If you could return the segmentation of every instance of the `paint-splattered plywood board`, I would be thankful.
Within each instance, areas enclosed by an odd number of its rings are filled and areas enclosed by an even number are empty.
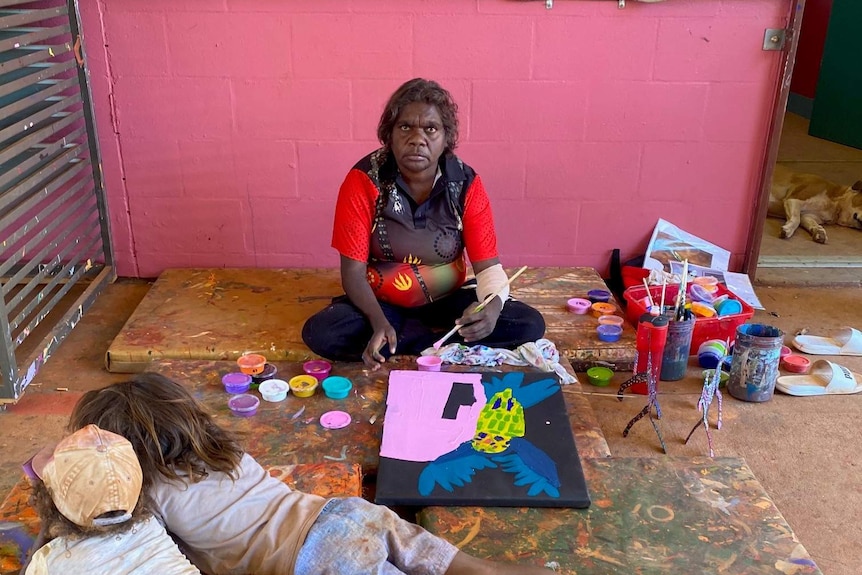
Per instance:
[[[260,352],[272,360],[306,360],[313,355],[301,340],[301,328],[306,319],[327,305],[334,296],[342,293],[338,269],[248,269],[169,269],[162,273],[109,347],[106,357],[106,365],[109,371],[121,373],[142,371],[154,359],[204,359],[213,360],[234,359],[246,351]]]
[[[426,529],[458,545],[461,549],[476,556],[537,565],[555,564],[557,572],[581,575],[652,573],[695,573],[708,575],[815,574],[821,573],[746,463],[740,458],[609,458],[582,462],[593,503],[589,510],[520,508],[438,507],[422,509],[418,519]]]
[[[247,419],[232,416],[227,406],[228,397],[221,383],[221,376],[236,369],[236,362],[220,361],[162,360],[153,363],[151,369],[184,384],[216,417],[220,424],[242,433],[246,450],[263,463],[306,463],[323,461],[327,458],[340,458],[361,465],[364,474],[372,476],[377,472],[389,370],[415,369],[413,358],[393,357],[379,370],[372,372],[359,363],[334,363],[331,374],[348,377],[352,382],[354,391],[344,400],[331,400],[319,391],[309,398],[299,398],[291,394],[281,403],[262,402],[256,415]],[[610,455],[607,443],[587,398],[582,392],[580,382],[563,386],[567,413],[581,457],[606,457]],[[345,429],[327,430],[319,425],[319,415],[331,410],[347,411],[353,421]],[[278,369],[278,377],[285,380],[302,373],[302,364],[298,362],[274,362]],[[501,366],[498,371],[532,370],[533,368]],[[445,369],[478,371],[477,369],[450,366]],[[560,363],[570,371],[571,367],[564,360]]]
[[[0,506],[0,575],[18,573],[21,568],[21,562],[30,550],[40,528],[40,521],[35,511],[29,504],[31,488],[29,480],[23,478],[13,488]],[[362,497],[362,477],[360,465],[344,462],[326,462],[309,464],[268,466],[270,475],[280,479],[292,488],[326,497],[340,496],[355,497]]]
[[[231,360],[248,350],[262,353],[273,361],[299,361],[311,358],[312,354],[301,340],[302,325],[309,316],[326,306],[332,297],[342,293],[338,269],[170,269],[162,273],[107,350],[106,365],[109,371],[121,373],[143,371],[151,361],[160,359]],[[612,343],[599,341],[595,331],[597,320],[590,315],[576,315],[566,311],[566,302],[570,297],[585,296],[589,290],[605,288],[603,280],[593,268],[534,268],[526,271],[512,286],[513,295],[540,310],[547,324],[546,335],[571,362],[576,370],[581,371],[598,361],[616,364],[621,369],[630,369],[634,356],[635,329],[626,324],[621,340]]]

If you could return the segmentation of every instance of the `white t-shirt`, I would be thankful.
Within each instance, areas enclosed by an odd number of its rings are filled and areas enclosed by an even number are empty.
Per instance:
[[[26,575],[72,575],[76,574],[101,575],[200,575],[200,571],[188,561],[162,526],[153,516],[134,525],[126,532],[108,535],[92,536],[82,539],[56,538],[43,546],[35,552],[26,570]]]
[[[158,482],[151,490],[154,511],[164,522],[167,528],[178,540],[189,559],[203,571],[211,575],[230,575],[252,573],[256,575],[292,575],[298,552],[308,532],[327,500],[318,496],[292,490],[280,480],[272,477],[248,454],[244,453],[235,482],[228,474],[213,472],[198,483],[170,481]]]

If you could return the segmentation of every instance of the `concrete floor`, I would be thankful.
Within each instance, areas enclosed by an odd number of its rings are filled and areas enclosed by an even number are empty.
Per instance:
[[[862,280],[862,231],[836,226],[827,226],[828,243],[824,245],[813,242],[805,231],[800,229],[792,238],[785,240],[778,238],[782,220],[767,217],[764,227],[756,277],[760,283],[772,285],[859,285]],[[778,163],[800,172],[815,174],[840,184],[851,185],[862,178],[862,151],[807,135],[809,120],[791,113],[786,113],[778,155]]]

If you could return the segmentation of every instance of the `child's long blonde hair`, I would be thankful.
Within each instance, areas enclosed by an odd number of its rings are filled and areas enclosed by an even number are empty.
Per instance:
[[[243,453],[237,438],[233,433],[218,426],[204,408],[182,385],[157,373],[144,373],[104,388],[87,392],[77,403],[70,418],[69,430],[74,431],[91,423],[129,439],[142,466],[144,491],[161,478],[198,482],[211,470],[227,473],[234,477]]]

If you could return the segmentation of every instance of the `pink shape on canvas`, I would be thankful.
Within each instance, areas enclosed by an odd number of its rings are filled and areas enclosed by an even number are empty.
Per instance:
[[[427,462],[453,450],[473,437],[479,414],[486,401],[480,373],[428,372],[397,370],[390,373],[385,420],[380,452],[380,456],[407,461]],[[454,383],[472,384],[475,400],[471,406],[461,405],[455,419],[443,419],[442,414]]]

